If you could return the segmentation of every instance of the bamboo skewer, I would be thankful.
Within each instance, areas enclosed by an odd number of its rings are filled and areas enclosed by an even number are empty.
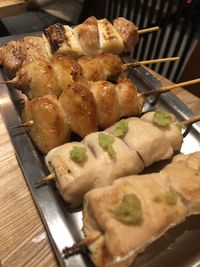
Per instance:
[[[165,58],[155,59],[151,60],[139,61],[128,63],[123,64],[123,66],[124,70],[128,69],[130,67],[134,67],[132,68],[144,65],[159,63],[165,62],[169,62],[179,60],[179,57],[168,57],[170,58]]]
[[[157,26],[153,27],[147,28],[139,30],[138,29],[138,34],[143,34],[152,32],[160,30],[159,29],[159,27]]]
[[[158,88],[157,89],[146,92],[139,93],[138,96],[145,96],[145,97],[155,94],[163,93],[179,87],[182,87],[198,83],[200,83],[200,78],[196,78],[198,79],[195,79],[179,83],[170,85],[169,86],[165,86]]]
[[[37,183],[35,187],[38,188],[44,185],[48,182],[53,180],[57,178],[56,177],[54,173],[51,173],[47,176],[43,177],[43,179]]]
[[[10,127],[13,129],[23,127],[28,127],[33,126],[34,122],[35,121],[32,120],[25,122],[21,124],[13,126],[14,127]]]
[[[199,121],[200,121],[200,114],[198,115],[193,117],[189,119],[187,119],[177,123],[177,126],[183,127],[186,126],[191,125],[196,122]],[[43,185],[50,181],[54,180],[56,179],[56,175],[53,173],[51,173],[47,176],[43,177],[43,179],[39,182],[36,184],[36,188],[38,188]]]
[[[200,114],[198,115],[193,117],[189,119],[187,119],[176,124],[179,126],[184,127],[182,126],[187,126],[199,121],[200,121]]]
[[[95,232],[88,237],[87,237],[83,239],[79,242],[75,244],[70,247],[65,247],[63,250],[63,255],[65,258],[70,256],[74,254],[79,252],[81,248],[82,247],[87,246],[94,242],[95,241],[101,236],[100,232],[96,232],[98,231]]]

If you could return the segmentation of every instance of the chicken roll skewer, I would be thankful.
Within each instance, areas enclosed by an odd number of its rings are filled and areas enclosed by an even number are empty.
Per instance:
[[[92,260],[97,267],[104,267],[108,266],[119,267],[127,267],[131,265],[138,254],[142,252],[147,246],[160,237],[169,229],[184,221],[187,216],[200,213],[200,203],[199,205],[200,193],[199,187],[200,181],[200,152],[196,152],[191,154],[185,155],[181,154],[174,157],[172,163],[168,164],[164,169],[157,173],[142,175],[133,175],[116,180],[112,185],[102,188],[93,189],[84,196],[83,223],[83,230],[86,237],[86,241],[89,240],[88,245],[91,255]],[[64,250],[67,257],[69,249]]]
[[[136,67],[137,66],[154,63],[174,61],[178,59],[177,57],[158,59],[147,61],[142,61],[125,64],[122,61],[118,56],[110,53],[103,53],[94,58],[83,56],[78,59],[77,62],[70,56],[55,54],[49,62],[43,59],[38,59],[22,66],[16,74],[15,78],[3,83],[12,84],[15,88],[20,90],[27,95],[29,99],[33,99],[35,97],[39,97],[48,94],[55,94],[56,96],[60,95],[63,87],[66,87],[73,82],[80,82],[88,87],[87,81],[95,81],[117,79],[119,75],[132,66]]]
[[[23,124],[16,126],[19,127],[26,126],[33,141],[39,150],[44,154],[55,147],[69,141],[71,132],[75,132],[82,138],[91,132],[95,132],[99,129],[104,129],[116,123],[120,118],[124,117],[137,116],[141,115],[144,101],[143,93],[138,93],[132,82],[127,77],[121,77],[121,81],[115,86],[107,81],[93,83],[90,90],[81,84],[76,84],[71,86],[63,91],[58,100],[53,96],[46,96],[34,99],[28,102],[25,106],[22,116]],[[59,123],[56,123],[56,118],[63,118],[63,111],[65,115],[64,117],[67,124],[67,128],[63,127],[63,132],[60,139],[56,134],[54,135],[48,130],[54,128],[55,133],[60,131]],[[45,109],[48,114],[49,121],[45,119]],[[172,89],[171,87],[169,88],[164,88],[164,92]],[[50,109],[46,102],[46,101],[51,102]],[[43,139],[38,139],[37,135],[41,135]],[[198,80],[194,82],[200,82],[200,78]],[[44,123],[39,123],[41,119]],[[53,141],[52,136],[56,139]],[[195,81],[189,81],[192,83]]]
[[[175,121],[174,115],[164,113],[164,116],[158,119],[156,112],[152,114],[154,118],[153,122],[147,121],[146,117],[136,118],[131,118],[121,121],[117,124],[103,132],[98,132],[89,134],[80,142],[72,142],[53,149],[47,155],[45,160],[51,174],[50,178],[54,178],[57,187],[61,195],[71,208],[79,207],[82,203],[84,195],[93,188],[105,186],[110,184],[116,179],[122,176],[141,173],[140,172],[146,167],[157,161],[171,158],[175,151],[180,151],[183,139],[179,125]],[[46,182],[49,178],[48,176],[38,184],[40,185]],[[166,123],[164,127],[159,126],[164,122]]]

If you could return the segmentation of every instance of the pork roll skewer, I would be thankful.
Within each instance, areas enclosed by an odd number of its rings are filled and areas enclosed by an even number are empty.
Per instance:
[[[179,126],[173,121],[174,117],[169,113],[169,122],[165,127],[161,127],[153,122],[149,122],[144,118],[130,118],[117,124],[103,132],[98,132],[89,134],[80,143],[74,142],[68,143],[53,149],[46,155],[46,162],[50,172],[55,174],[55,182],[61,195],[71,207],[78,207],[82,202],[84,194],[93,188],[98,187],[105,186],[112,183],[116,179],[125,175],[138,174],[146,167],[157,161],[171,158],[174,152],[180,150],[183,138]],[[169,125],[174,124],[174,127]]]
[[[95,265],[101,267],[111,266],[116,267],[122,266],[127,267],[131,265],[137,255],[143,251],[148,245],[161,236],[169,229],[185,220],[187,216],[194,214],[200,213],[200,204],[199,206],[200,191],[199,187],[200,181],[200,152],[196,152],[188,155],[179,155],[175,157],[171,163],[158,173],[142,175],[134,175],[118,179],[112,185],[102,188],[93,189],[84,196],[83,224],[84,222],[83,230],[87,239],[95,233],[94,243],[90,239],[89,249],[91,253],[91,257]]]

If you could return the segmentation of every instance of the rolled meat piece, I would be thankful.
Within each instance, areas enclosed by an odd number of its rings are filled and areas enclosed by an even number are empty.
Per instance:
[[[28,133],[30,134],[31,138],[39,150],[44,154],[45,154],[53,148],[65,143],[69,141],[70,136],[71,132],[70,127],[66,119],[65,113],[63,110],[56,97],[52,95],[47,95],[47,96],[36,98],[26,103],[26,104],[22,113],[22,118],[23,122],[28,122],[32,121],[33,125],[28,127]]]
[[[131,118],[126,120],[123,120],[103,132],[92,133],[88,135],[79,143],[81,147],[83,143],[93,154],[93,164],[90,165],[93,171],[88,179],[90,180],[90,186],[88,185],[88,181],[86,181],[88,191],[95,187],[106,186],[122,176],[140,173],[144,168],[157,161],[171,158],[173,154],[173,148],[170,142],[167,138],[164,132],[163,132],[153,124],[139,118]],[[67,200],[69,206],[76,207],[77,203],[76,199],[82,200],[86,190],[83,195],[82,186],[83,188],[83,179],[79,183],[79,179],[75,172],[73,172],[73,178],[71,183],[66,183],[65,187],[69,187],[70,196],[66,195],[62,197]],[[53,163],[54,155],[54,149],[47,154],[45,159],[48,166],[53,166],[49,170],[56,169]],[[57,156],[59,154],[59,150],[64,151],[64,147],[62,146],[56,149]],[[55,171],[55,178],[58,184],[60,177]],[[62,152],[60,156],[63,164],[68,164],[62,156]],[[82,167],[84,173],[84,164],[79,165],[80,161],[75,163]],[[72,185],[73,193],[70,189]],[[87,157],[84,161],[87,161]]]
[[[86,80],[83,76],[82,69],[81,67],[73,57],[69,55],[55,54],[52,58],[50,62],[51,65],[54,71],[58,81],[59,86],[63,89],[62,90],[66,88],[75,82],[78,82],[84,84],[82,85],[87,85],[87,81]]]
[[[155,112],[147,112],[141,117],[142,119],[150,122],[151,123],[152,123],[162,131],[163,131],[167,138],[170,142],[172,146],[174,151],[180,151],[183,141],[183,135],[182,135],[180,127],[175,123],[176,119],[176,117],[172,114],[170,114],[171,118],[171,123],[165,126],[160,126],[156,123],[154,122],[154,118]]]
[[[156,126],[151,123],[144,120],[140,118],[132,118],[134,117],[126,119],[128,126],[128,130],[125,135],[121,137],[124,142],[132,149],[136,151],[140,156],[144,163],[145,168],[146,167],[157,161],[166,159],[170,158],[173,154],[173,148],[170,142],[163,132]],[[116,124],[106,130],[110,133],[114,133],[118,124]]]
[[[20,90],[30,99],[36,98],[39,97],[46,95],[55,95],[58,97],[61,93],[61,89],[58,83],[58,81],[55,73],[49,62],[43,59],[38,59],[36,60],[23,65],[16,74],[16,76],[13,80],[9,81],[14,87]]]
[[[97,109],[98,123],[99,129],[104,129],[112,125],[117,121],[120,119],[120,109],[116,92],[115,87],[115,85],[107,81],[98,81],[96,82],[92,82],[90,85],[90,90],[92,93],[94,97],[96,104]]]
[[[134,116],[132,115],[137,116],[141,114],[142,112],[143,107],[144,103],[144,97],[140,96],[138,96],[138,92],[136,87],[133,81],[122,75],[121,74],[117,81],[115,88],[117,95],[119,106],[120,114],[120,118]]]
[[[119,138],[115,138],[113,148],[116,153],[116,158],[111,158],[107,151],[104,150],[98,141],[99,133],[89,134],[81,143],[75,142],[69,143],[54,149],[49,152],[46,157],[45,160],[50,170],[55,172],[57,178],[55,180],[61,194],[70,207],[75,208],[82,204],[84,194],[92,188],[103,186],[109,184],[118,177],[119,177],[124,173],[128,174],[140,172],[144,167],[142,162],[136,152],[130,150]],[[81,161],[77,161],[71,158],[70,157],[70,153],[73,149],[73,147],[84,147],[86,150],[86,156]]]
[[[125,51],[126,51],[130,52],[133,48],[139,41],[138,28],[134,23],[122,17],[119,17],[113,20],[113,25],[119,34],[123,42],[125,47]]]
[[[164,168],[160,173],[156,173],[141,175],[134,175],[118,179],[111,185],[106,187],[93,189],[84,196],[83,217],[83,230],[86,238],[91,236],[95,232],[100,234],[98,239],[88,245],[91,255],[92,260],[97,267],[111,267],[126,267],[131,266],[135,258],[139,253],[143,252],[146,247],[165,233],[169,229],[184,221],[187,216],[200,212],[199,204],[200,190],[199,183],[200,185],[200,152],[196,152],[190,155],[182,156],[180,161],[176,159]],[[194,157],[195,163],[198,159],[198,167],[190,164]]]
[[[106,68],[105,64],[104,66],[95,58],[94,58],[87,56],[82,56],[77,59],[78,64],[82,67],[83,75],[88,81],[92,81],[107,80],[106,73],[104,73],[104,68]]]
[[[84,56],[78,57],[77,61],[81,66],[83,71],[83,75],[87,80],[91,81],[110,80],[115,79],[124,71],[123,64],[123,63],[120,57],[111,53],[100,53],[94,57]]]
[[[77,83],[73,83],[70,87],[64,89],[60,97],[59,96],[59,101],[64,110],[68,122],[73,132],[74,132],[83,137],[92,132],[96,132],[98,130],[98,126],[97,111],[95,100],[92,93],[91,93],[89,89],[81,84]]]
[[[17,71],[21,68],[23,64],[31,62],[38,59],[43,59],[48,60],[48,54],[45,47],[43,39],[40,37],[32,36],[28,36],[21,39],[14,41],[9,42],[4,46],[0,48],[0,65],[3,65],[8,72],[13,76],[15,75]]]

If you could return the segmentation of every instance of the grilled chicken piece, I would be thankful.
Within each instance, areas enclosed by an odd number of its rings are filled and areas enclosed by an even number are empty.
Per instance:
[[[156,126],[146,121],[141,118],[127,118],[128,126],[128,130],[126,134],[121,138],[129,147],[137,152],[140,156],[144,163],[145,167],[146,167],[157,161],[169,158],[173,155],[173,148],[170,142],[163,132]],[[110,133],[114,133],[116,128],[116,124],[106,130]],[[178,136],[182,133],[178,133]]]
[[[50,62],[51,65],[54,71],[58,81],[59,86],[63,89],[62,90],[66,88],[75,82],[78,82],[84,85],[88,85],[87,81],[86,80],[83,76],[82,69],[81,67],[72,56],[68,55],[55,54],[52,58]]]
[[[134,23],[122,17],[119,17],[113,20],[113,25],[116,30],[119,34],[123,42],[125,47],[125,51],[129,51],[130,52],[133,48],[139,41],[138,28]]]
[[[16,74],[16,76],[13,80],[9,81],[14,87],[20,90],[30,99],[36,98],[39,97],[50,94],[52,95],[56,95],[58,97],[61,93],[61,89],[58,83],[58,81],[55,73],[52,67],[48,61],[42,59],[38,59],[36,60],[31,62],[23,65],[20,69]]]
[[[98,130],[98,126],[97,111],[95,100],[92,93],[91,93],[89,89],[81,84],[77,83],[72,83],[74,84],[69,87],[65,89],[64,89],[59,99],[59,101],[63,108],[65,112],[67,119],[67,120],[71,127],[72,131],[73,131],[83,137],[88,134],[92,132],[94,132]]]
[[[120,112],[118,100],[115,88],[115,85],[109,82],[105,81],[99,81],[97,82],[92,82],[90,88],[90,90],[94,96],[95,102],[96,102],[98,118],[98,124],[100,129],[104,129],[112,125],[120,119],[120,115],[119,112]]]
[[[136,87],[133,82],[133,81],[122,75],[121,74],[117,81],[115,88],[117,94],[119,106],[120,113],[120,117],[129,117],[134,115],[135,116],[140,115],[142,111],[144,103],[144,99],[142,96],[138,96],[138,92]]]
[[[183,140],[183,136],[181,133],[181,132],[180,128],[176,125],[175,120],[176,122],[176,118],[172,113],[171,115],[172,121],[169,125],[164,127],[157,124],[154,124],[162,131],[163,131],[167,138],[170,142],[174,150],[175,151],[179,151],[181,147]],[[153,119],[154,115],[154,112],[147,112],[142,116],[142,120],[143,119],[149,122],[154,123]]]
[[[103,188],[93,189],[85,195],[84,202],[83,220],[84,224],[83,230],[87,238],[99,230],[100,238],[90,245],[89,248],[92,254],[92,259],[96,266],[106,267],[107,266],[124,266],[122,267],[130,266],[137,255],[141,252],[152,242],[166,232],[169,228],[173,227],[184,220],[187,216],[200,213],[200,152],[196,152],[188,155],[179,155],[175,157],[172,162],[168,165],[159,173],[140,175],[136,175],[120,178],[111,185]],[[129,198],[129,203],[123,200]],[[137,222],[135,218],[139,218]],[[132,200],[132,207],[130,198]]]
[[[0,65],[3,65],[8,72],[12,75],[15,75],[17,71],[21,68],[23,64],[31,62],[38,59],[43,59],[48,60],[48,56],[45,47],[43,39],[40,37],[28,36],[23,38],[16,41],[14,41],[8,42],[8,44],[0,48]]]
[[[64,172],[66,177],[65,190],[61,190],[61,192],[70,192],[69,195],[62,195],[71,207],[76,207],[81,204],[80,200],[82,200],[84,194],[89,190],[95,187],[105,186],[122,176],[140,173],[144,168],[157,161],[172,157],[174,151],[170,141],[165,133],[156,126],[155,125],[140,118],[127,119],[127,128],[123,135],[119,138],[112,134],[116,134],[117,124],[103,132],[92,133],[86,136],[78,146],[84,145],[94,156],[93,163],[89,166],[91,167],[90,176],[86,178],[85,185],[83,179],[79,180],[79,174],[81,167],[84,174],[84,167],[87,161],[87,156],[82,160],[72,164],[77,164],[78,173],[75,171],[69,171],[70,176],[68,178],[68,171]],[[60,165],[54,165],[54,157],[58,155],[63,165],[69,166],[70,162],[64,159],[70,155],[64,157],[63,155],[66,146],[59,146],[61,147],[54,149],[48,153],[45,159],[50,170],[55,169]],[[59,183],[60,177],[57,171],[55,174],[57,183]],[[72,148],[73,144],[70,143],[65,145]],[[173,138],[178,138],[181,133],[177,133],[177,136]],[[69,159],[73,161],[75,159]]]
[[[102,52],[101,48],[100,50],[99,40],[99,36],[97,24],[97,19],[93,16],[91,16],[82,23],[72,29],[77,34],[79,42],[83,51],[84,51],[84,55],[90,56],[93,57],[98,54]]]
[[[51,171],[56,170],[56,184],[58,187],[61,194],[70,207],[75,208],[82,204],[84,194],[92,188],[106,185],[112,183],[112,181],[124,173],[129,174],[133,172],[140,172],[143,168],[143,164],[136,152],[132,152],[120,139],[117,138],[113,146],[116,151],[116,158],[113,160],[103,148],[98,143],[98,133],[92,133],[85,138],[83,142],[80,143],[76,142],[69,143],[52,150],[48,153],[45,159],[48,166]],[[78,162],[75,161],[70,158],[70,151],[72,151],[74,147],[84,147],[86,150],[86,156],[82,161]]]
[[[200,213],[200,152],[193,152],[195,153],[185,155],[181,154],[174,157],[172,163],[165,167],[161,172],[167,179],[170,185],[184,200],[188,207],[189,211],[189,215],[194,214]]]
[[[67,122],[65,114],[56,97],[52,95],[42,97],[33,99],[26,104],[22,114],[22,118],[23,122],[33,121],[33,125],[28,127],[28,132],[39,150],[44,154],[45,154],[50,150],[54,148],[69,141],[70,136],[71,132],[69,124]]]
[[[107,78],[105,71],[104,73],[104,68],[106,68],[106,66],[101,64],[94,56],[94,58],[87,56],[82,56],[77,59],[78,64],[81,66],[83,72],[83,76],[84,76],[86,80],[90,81],[94,81],[107,80],[108,76]]]
[[[200,194],[200,151],[189,155],[181,156],[181,160],[175,158],[173,162],[165,167],[160,173],[156,173],[143,175],[135,175],[121,178],[116,181],[110,186],[94,189],[87,193],[84,198],[83,223],[84,223],[83,230],[87,238],[95,232],[99,231],[100,237],[89,246],[90,253],[95,266],[127,267],[131,265],[136,256],[140,253],[151,243],[162,235],[169,229],[182,222],[188,215],[195,214],[200,212],[199,204]],[[195,162],[194,166],[191,162]]]
[[[93,58],[88,56],[83,56],[79,57],[77,61],[80,65],[82,68],[84,77],[88,80],[90,81],[94,81],[109,80],[116,79],[123,71],[123,63],[120,58],[120,57],[111,53],[102,53]]]

